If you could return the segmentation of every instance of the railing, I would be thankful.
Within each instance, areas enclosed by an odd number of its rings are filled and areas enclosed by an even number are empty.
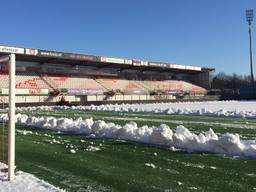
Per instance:
[[[45,102],[50,102],[56,97],[61,94],[61,92],[57,84],[50,78],[46,75],[38,74],[43,81],[53,90],[49,92],[51,93],[50,94],[45,100]]]
[[[104,85],[103,84],[101,80],[94,78],[95,82],[96,82],[101,86],[107,91],[111,91],[112,89],[113,88],[107,87]]]
[[[149,92],[151,89],[148,85],[144,84],[144,82],[143,81],[135,80],[133,81],[139,86],[145,89]]]
[[[43,81],[51,88],[52,88],[53,91],[58,90],[59,91],[58,85],[50,78],[46,75],[43,75],[38,73],[38,74]]]

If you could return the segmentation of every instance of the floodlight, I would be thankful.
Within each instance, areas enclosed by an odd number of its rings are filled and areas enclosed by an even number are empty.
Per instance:
[[[246,18],[249,25],[251,25],[251,24],[253,20],[253,10],[252,9],[248,9],[247,11],[246,9]]]
[[[251,76],[251,84],[254,84],[253,69],[253,63],[252,48],[252,32],[251,34],[252,29],[251,24],[252,26],[253,16],[253,10],[251,9],[247,9],[246,12],[246,19],[248,23],[248,25],[249,31],[248,29],[249,35],[249,40],[250,56],[250,60]]]

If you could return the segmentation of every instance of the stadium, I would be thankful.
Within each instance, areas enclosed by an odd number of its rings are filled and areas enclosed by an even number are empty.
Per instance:
[[[42,192],[73,191],[190,191],[256,191],[255,181],[256,173],[255,167],[256,149],[255,131],[256,127],[256,101],[202,101],[210,98],[207,94],[210,87],[209,77],[214,68],[190,66],[149,61],[79,54],[37,49],[8,46],[0,46],[0,89],[1,97],[0,116],[0,156],[0,192],[13,191],[38,191]]]
[[[256,192],[256,96],[254,35],[255,29],[255,0],[236,1],[181,1],[177,0],[155,1],[144,0],[136,1],[101,0],[53,1],[24,1],[2,1],[0,41],[0,192]]]
[[[74,104],[85,104],[115,102],[136,102],[141,101],[145,102],[156,101],[167,101],[185,98],[190,99],[203,98],[207,93],[207,89],[210,89],[209,73],[215,69],[211,68],[191,66],[133,59],[118,58],[70,53],[47,50],[5,46],[0,46],[0,57],[9,53],[16,53],[16,102],[19,104],[31,104],[35,105],[39,104],[52,104],[62,100]],[[6,64],[2,63],[0,69],[0,85],[1,101],[8,104],[7,94],[8,96],[8,69]]]

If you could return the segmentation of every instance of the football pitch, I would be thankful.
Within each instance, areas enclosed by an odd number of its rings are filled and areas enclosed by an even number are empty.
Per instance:
[[[74,135],[51,131],[46,129],[17,125],[16,138],[16,163],[17,169],[33,174],[39,178],[68,191],[182,191],[256,191],[256,186],[255,182],[256,176],[256,160],[250,158],[236,157],[215,154],[197,153],[189,153],[171,148],[161,148],[157,146],[134,142],[121,140],[91,138],[84,135]],[[150,126],[158,126],[161,124],[167,124],[171,129],[175,130],[178,125],[183,125],[192,132],[198,134],[207,131],[211,128],[218,135],[228,132],[239,134],[241,139],[255,139],[256,135],[256,120],[243,118],[191,116],[181,115],[167,115],[135,113],[79,111],[58,109],[50,111],[39,110],[30,112],[21,112],[30,116],[41,116],[62,117],[76,119],[80,117],[84,119],[92,117],[95,120],[103,120],[106,122],[111,122],[122,125],[134,120],[139,126],[147,125]]]

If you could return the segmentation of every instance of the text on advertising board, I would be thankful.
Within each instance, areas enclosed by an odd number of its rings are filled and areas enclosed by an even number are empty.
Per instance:
[[[0,46],[0,52],[9,53],[24,54],[24,48],[11,47],[7,46]]]
[[[39,54],[42,56],[46,56],[57,57],[62,57],[63,53],[61,52],[49,51],[39,50]]]

